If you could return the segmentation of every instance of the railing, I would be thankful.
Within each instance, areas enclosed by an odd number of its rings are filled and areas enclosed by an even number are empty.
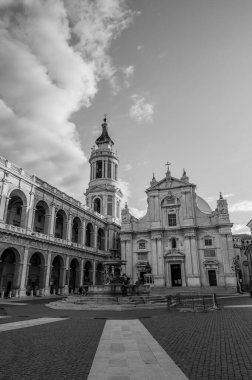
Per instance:
[[[213,310],[219,310],[220,306],[218,305],[216,293],[210,294],[201,295],[195,294],[191,294],[182,295],[178,293],[173,296],[171,295],[167,296],[167,306],[169,311],[174,310],[188,311],[199,312],[205,312]]]
[[[85,249],[85,251],[88,251],[92,253],[104,254],[106,255],[109,253],[105,250],[101,251],[94,247],[89,247],[81,243],[77,243],[52,236],[38,232],[30,230],[26,228],[16,226],[8,224],[1,224],[0,228],[4,229],[8,231],[15,232],[24,235],[29,236],[40,239],[61,244],[69,247]]]

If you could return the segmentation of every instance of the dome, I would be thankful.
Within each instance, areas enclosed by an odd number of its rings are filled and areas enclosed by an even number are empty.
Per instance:
[[[197,195],[196,199],[196,203],[200,211],[204,213],[208,214],[212,213],[211,207],[209,205],[205,200]]]

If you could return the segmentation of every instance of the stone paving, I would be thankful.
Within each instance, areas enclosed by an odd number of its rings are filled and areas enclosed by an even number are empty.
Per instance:
[[[106,322],[94,360],[91,369],[88,380],[180,380],[188,380],[188,379],[157,342],[153,338],[146,328],[142,324],[139,320],[110,320]]]
[[[66,311],[50,309],[44,306],[45,300],[41,299],[21,306],[4,305],[4,310],[10,318],[0,318],[0,324],[37,318],[69,318],[59,322],[0,333],[0,380],[58,380],[83,380],[87,379],[103,330],[106,319],[139,319],[155,339],[190,380],[234,380],[252,379],[252,307],[252,299],[248,296],[239,296],[231,299],[220,300],[221,306],[236,305],[247,305],[247,307],[224,308],[220,311],[205,313],[189,313],[169,312],[165,309],[141,310],[117,312],[113,311]]]

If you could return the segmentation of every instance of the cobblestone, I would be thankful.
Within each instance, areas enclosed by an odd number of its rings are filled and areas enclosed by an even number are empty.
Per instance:
[[[45,307],[43,303],[49,301],[41,300],[36,302],[18,306],[5,305],[4,309],[10,315],[8,319],[0,319],[0,323],[5,323],[28,319],[44,317],[69,317],[69,319],[51,324],[12,331],[0,332],[0,380],[72,380],[87,379],[106,319],[131,319],[139,318],[145,326],[187,376],[192,380],[240,380],[252,378],[252,327],[251,318],[252,308],[221,309],[221,311],[205,313],[189,313],[169,312],[165,309],[128,311],[121,312],[109,311],[86,311],[56,310]],[[251,297],[239,297],[226,300],[220,300],[220,304],[243,304],[252,305]]]
[[[176,312],[167,314],[167,318],[143,319],[142,322],[153,336],[172,358],[176,363],[191,380],[218,380],[247,379],[252,378],[252,338],[251,309],[225,309],[221,311],[209,313],[178,313]]]

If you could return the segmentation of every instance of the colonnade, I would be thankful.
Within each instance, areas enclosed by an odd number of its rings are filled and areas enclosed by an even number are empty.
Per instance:
[[[20,297],[29,295],[44,296],[55,294],[66,295],[78,292],[79,288],[85,284],[95,285],[99,281],[103,273],[103,265],[99,260],[92,258],[80,258],[80,257],[58,254],[52,251],[44,252],[40,251],[30,252],[28,248],[24,248],[23,252],[20,252],[16,249],[11,247],[4,250],[0,256],[0,289],[1,297]]]

